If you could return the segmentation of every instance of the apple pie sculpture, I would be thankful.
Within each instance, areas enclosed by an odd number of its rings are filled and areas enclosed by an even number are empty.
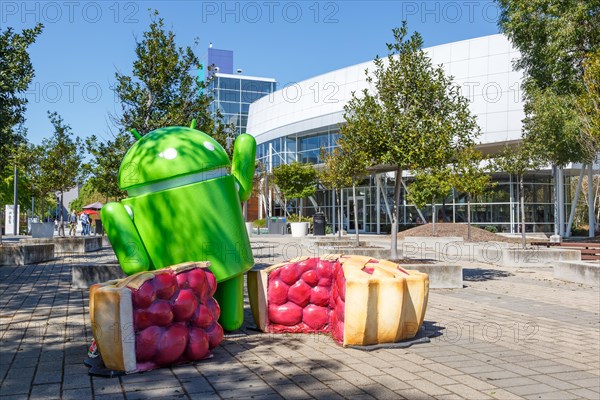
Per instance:
[[[145,371],[165,366],[204,359],[212,356],[210,350],[219,345],[223,338],[223,329],[217,321],[220,314],[219,305],[213,297],[217,284],[208,262],[189,262],[158,270],[137,273],[126,278],[93,285],[90,288],[90,316],[94,338],[104,364],[110,370],[128,373]]]
[[[423,322],[428,298],[429,283],[428,275],[417,271],[403,269],[398,264],[384,260],[377,260],[364,256],[325,255],[320,257],[301,257],[260,270],[250,270],[248,277],[248,291],[252,312],[258,328],[266,332],[282,333],[286,332],[299,333],[325,332],[332,334],[334,340],[344,346],[361,346],[390,343],[412,338],[417,334]]]

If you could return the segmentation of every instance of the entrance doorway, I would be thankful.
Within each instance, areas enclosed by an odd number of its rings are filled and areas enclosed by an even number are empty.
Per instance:
[[[357,207],[358,233],[365,233],[366,221],[366,207],[365,196],[356,196]],[[348,228],[348,233],[355,233],[356,231],[354,213],[354,202],[352,196],[348,196],[346,214],[348,217],[345,224]]]

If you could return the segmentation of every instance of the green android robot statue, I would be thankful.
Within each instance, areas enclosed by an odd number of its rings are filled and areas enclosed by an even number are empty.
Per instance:
[[[251,196],[255,160],[256,142],[252,136],[243,133],[235,141],[231,165],[225,150],[213,138],[195,129],[192,121],[192,127],[170,127],[157,129],[142,137],[133,131],[138,140],[128,151],[120,167],[119,186],[128,193],[128,199],[106,204],[101,210],[101,218],[123,271],[128,275],[141,271],[157,269],[183,262],[208,260],[218,283],[216,298],[221,308],[220,324],[228,331],[239,329],[243,322],[243,274],[253,266],[254,262],[240,204]]]

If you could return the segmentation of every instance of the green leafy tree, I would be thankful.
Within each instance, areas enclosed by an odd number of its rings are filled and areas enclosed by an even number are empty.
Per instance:
[[[524,80],[525,108],[524,135],[539,148],[546,160],[558,166],[562,166],[571,162],[590,162],[598,150],[598,146],[590,146],[592,137],[586,134],[576,107],[577,100],[585,90],[584,79],[586,60],[590,59],[591,55],[600,51],[600,7],[597,0],[591,1],[567,0],[558,2],[549,0],[533,0],[525,2],[513,0],[498,0],[501,10],[500,27],[520,52],[521,56],[515,63],[515,68],[525,73]]]
[[[404,22],[402,26],[393,30],[394,42],[387,45],[389,55],[384,59],[377,57],[374,62],[375,68],[372,74],[366,71],[368,82],[372,88],[363,90],[359,95],[355,93],[345,107],[345,119],[344,140],[351,152],[363,151],[370,166],[388,166],[396,172],[392,220],[391,258],[398,259],[397,242],[399,203],[403,170],[420,170],[448,164],[458,149],[469,146],[479,133],[479,128],[468,107],[468,100],[461,95],[459,86],[446,76],[441,66],[434,67],[422,49],[423,41],[418,32],[407,38],[407,26]]]
[[[415,181],[409,185],[409,191],[407,195],[407,199],[419,208],[423,208],[430,202],[432,209],[432,235],[436,234],[435,225],[437,217],[436,210],[436,202],[447,197],[451,193],[452,187],[450,180],[451,172],[447,167],[435,168],[422,171],[417,171],[415,175]]]
[[[495,166],[505,172],[515,175],[519,184],[521,220],[521,237],[522,247],[526,249],[526,242],[525,223],[526,225],[525,210],[524,181],[524,175],[529,171],[537,169],[542,166],[542,161],[539,155],[540,151],[532,143],[527,142],[516,148],[505,147],[502,153],[494,159]]]
[[[459,152],[453,166],[453,173],[451,177],[452,186],[456,189],[466,194],[467,202],[467,237],[470,242],[471,239],[471,202],[474,197],[482,195],[492,188],[493,186],[489,169],[482,165],[483,158],[482,154],[473,147],[467,147]]]
[[[118,180],[118,176],[120,165],[125,154],[133,142],[128,135],[116,135],[113,140],[106,142],[99,140],[95,135],[91,135],[86,141],[85,147],[92,157],[90,161],[84,165],[90,176],[89,181],[96,191],[104,196],[104,203],[110,198],[118,199],[124,197],[127,194],[119,189]]]
[[[23,95],[34,76],[34,70],[30,60],[28,50],[42,31],[43,26],[39,24],[32,29],[25,29],[20,34],[14,32],[13,28],[9,27],[5,30],[0,29],[0,166],[8,165],[13,153],[20,144],[25,143],[24,130],[14,129],[25,121],[24,116],[28,99]]]
[[[211,135],[226,147],[230,126],[222,124],[219,119],[214,119],[208,109],[211,99],[205,92],[206,84],[193,75],[193,71],[201,67],[201,63],[190,47],[181,48],[176,45],[174,32],[165,30],[163,18],[159,18],[158,12],[154,10],[148,32],[144,32],[142,40],[136,42],[136,59],[133,64],[132,77],[117,71],[115,91],[121,103],[121,115],[113,117],[115,125],[123,131],[135,129],[142,135],[158,128],[174,125],[187,126],[195,119],[199,130]]]
[[[83,144],[79,137],[74,138],[70,126],[64,123],[63,119],[55,112],[52,113],[48,112],[49,118],[53,126],[54,130],[51,137],[43,140],[42,145],[46,156],[41,159],[40,166],[43,174],[51,191],[60,193],[60,204],[63,205],[63,196],[64,192],[76,186],[82,179],[83,172],[82,168],[83,152],[82,150]],[[64,217],[62,211],[60,217],[59,234],[64,235]]]
[[[577,100],[577,107],[579,116],[583,130],[588,138],[592,138],[589,144],[592,148],[592,150],[600,147],[600,50],[590,54],[584,63],[584,77],[583,75],[584,90]]]
[[[24,172],[24,176],[27,181],[33,196],[39,200],[40,208],[40,215],[42,219],[46,217],[46,202],[55,202],[54,196],[51,194],[52,190],[46,171],[42,167],[45,157],[47,157],[44,146],[32,144],[28,144],[23,150],[24,152],[22,156],[23,161],[20,170]],[[36,210],[31,211],[35,213]]]
[[[347,165],[341,149],[340,147],[336,147],[332,152],[328,153],[322,152],[322,157],[324,160],[324,167],[319,174],[319,181],[328,189],[335,191],[338,204],[338,222],[339,226],[338,231],[338,237],[341,237],[343,223],[342,218],[342,212],[343,206],[340,202],[342,189],[353,185],[354,180],[351,174],[347,172]]]
[[[299,204],[298,209],[299,221],[302,217],[302,205],[301,200],[307,197],[314,195],[316,191],[317,177],[317,171],[309,164],[303,164],[299,162],[295,162],[288,164],[282,164],[272,169],[273,182],[279,189],[283,195],[285,204],[283,208],[287,208],[287,199],[293,198],[297,199]]]

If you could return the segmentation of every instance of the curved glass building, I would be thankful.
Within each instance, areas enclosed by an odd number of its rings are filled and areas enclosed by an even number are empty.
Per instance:
[[[340,125],[344,123],[343,108],[353,93],[370,87],[365,78],[365,70],[375,68],[371,61],[323,74],[282,88],[252,103],[249,108],[247,130],[258,142],[257,157],[268,171],[282,163],[297,161],[318,165],[322,163],[321,149],[328,151],[335,147]],[[482,134],[478,139],[478,147],[484,154],[497,153],[506,145],[518,145],[521,138],[521,121],[524,116],[521,87],[522,74],[513,70],[512,61],[520,56],[504,35],[499,34],[431,47],[425,49],[433,64],[440,65],[452,76],[470,102],[470,109],[477,118]],[[350,188],[344,190],[340,200],[330,191],[321,188],[314,197],[303,203],[303,215],[310,215],[317,211],[325,212],[329,224],[336,224],[337,204],[342,203],[344,228],[351,232],[358,228],[359,232],[378,233],[389,233],[391,204],[395,177],[393,173],[372,174],[362,181],[357,189],[358,227],[354,226],[354,210]],[[499,232],[517,232],[520,217],[518,185],[508,173],[494,176],[496,186],[490,193],[474,200],[471,209],[473,223],[480,226],[494,225]],[[554,183],[552,169],[527,173],[525,187],[527,232],[552,232],[554,228]],[[467,220],[466,198],[462,193],[455,191],[438,205],[438,221],[463,222]],[[400,206],[400,224],[410,225],[423,221],[431,221],[431,206],[420,210],[403,200]],[[283,215],[278,194],[271,191],[259,199],[259,217]],[[577,166],[560,171],[567,178],[560,180],[564,199],[570,199],[570,175],[579,173]],[[565,210],[571,210],[568,201],[562,201],[559,207],[564,229]],[[294,213],[297,204],[290,202],[288,212]]]

